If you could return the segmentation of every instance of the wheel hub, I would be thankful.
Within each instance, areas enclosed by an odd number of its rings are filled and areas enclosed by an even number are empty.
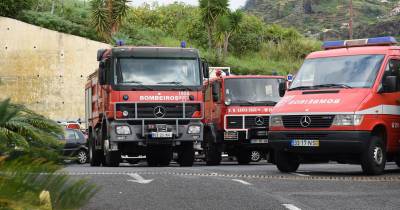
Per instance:
[[[374,156],[373,157],[376,164],[381,165],[383,161],[383,152],[381,148],[379,147],[375,147],[374,150],[374,154],[373,152]]]
[[[251,156],[252,161],[257,161],[260,157],[260,156],[259,152],[255,151],[252,151]]]
[[[80,163],[85,163],[87,159],[87,157],[84,151],[80,151],[78,154],[78,158]]]

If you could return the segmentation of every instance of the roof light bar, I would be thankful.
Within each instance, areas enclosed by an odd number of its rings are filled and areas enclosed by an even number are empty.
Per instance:
[[[380,37],[365,39],[349,40],[329,41],[324,42],[323,46],[322,46],[325,50],[341,48],[353,47],[368,46],[387,46],[394,45],[398,43],[394,37]]]

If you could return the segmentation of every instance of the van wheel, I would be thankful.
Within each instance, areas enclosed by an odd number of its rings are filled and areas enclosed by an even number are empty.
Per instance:
[[[241,150],[239,150],[237,156],[236,155],[237,160],[240,165],[246,165],[250,163],[251,161],[251,151],[250,151],[243,149]]]
[[[193,142],[181,142],[183,143],[179,146],[178,155],[178,161],[177,161],[181,167],[189,167],[193,166],[194,160],[195,158],[194,153]]]
[[[300,163],[298,157],[295,156],[295,155],[282,151],[275,151],[275,163],[279,171],[287,173],[294,172],[299,168]]]
[[[120,151],[109,151],[107,152],[106,153],[105,158],[105,162],[107,166],[112,167],[118,167],[120,163],[121,159],[121,155]]]
[[[361,159],[361,163],[362,169],[365,174],[374,175],[378,175],[383,173],[384,171],[385,166],[386,162],[386,150],[385,145],[382,139],[382,137],[376,136],[372,136],[371,139],[370,144],[367,149],[362,155]]]

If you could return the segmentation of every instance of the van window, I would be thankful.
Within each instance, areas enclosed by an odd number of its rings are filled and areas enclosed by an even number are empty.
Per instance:
[[[397,89],[395,90],[400,91],[400,60],[397,60],[393,59],[389,61],[387,66],[386,67],[384,76],[396,76],[398,81]]]

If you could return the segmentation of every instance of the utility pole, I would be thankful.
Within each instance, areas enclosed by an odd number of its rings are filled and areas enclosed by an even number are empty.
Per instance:
[[[353,9],[353,2],[354,1],[350,0],[349,11],[350,15],[349,13],[350,17],[349,24],[349,39],[353,39],[353,14],[354,16]]]

